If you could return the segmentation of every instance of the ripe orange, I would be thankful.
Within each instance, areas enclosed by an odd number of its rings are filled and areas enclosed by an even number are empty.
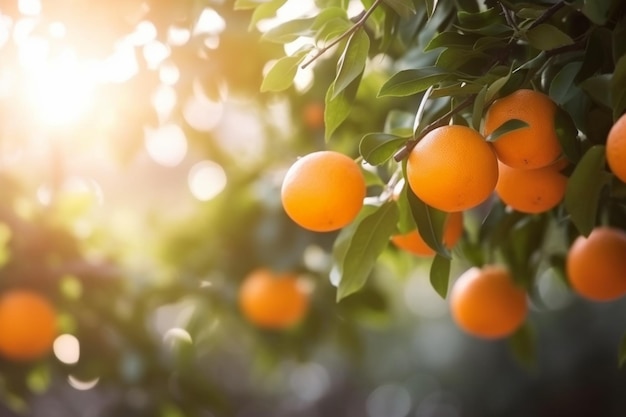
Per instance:
[[[613,125],[608,135],[606,145],[606,154],[607,162],[611,170],[622,182],[626,182],[626,114],[624,114]]]
[[[626,234],[623,230],[604,226],[598,226],[587,237],[579,236],[568,250],[566,261],[566,269],[569,280],[575,292],[587,299],[595,301],[610,301],[621,297],[626,294]]]
[[[450,297],[450,305],[452,317],[458,327],[469,334],[478,337],[488,339],[494,339],[506,337],[512,334],[522,325],[526,318],[528,310],[525,291],[514,283],[508,270],[501,266],[489,265],[482,268],[472,267],[461,275],[453,284]]]
[[[239,306],[244,316],[252,323],[261,327],[272,329],[284,329],[295,325],[305,316],[309,305],[309,294],[295,274],[288,273],[276,274],[267,269],[256,269],[245,278],[239,290]]]
[[[457,125],[450,125],[437,128],[428,133],[418,142],[409,155],[406,174],[409,185],[415,194],[428,205],[443,211],[452,212],[463,211],[476,206],[485,201],[492,193],[496,185],[498,174],[498,166],[496,157],[491,147],[478,132],[468,127]]]
[[[50,352],[57,333],[56,311],[50,302],[43,296],[35,292],[24,289],[14,289],[6,292],[0,296],[0,354],[9,360],[26,361],[39,359]]]
[[[559,171],[564,167],[560,161],[546,167],[535,169],[516,169],[499,162],[499,176],[495,190],[502,201],[516,210],[525,213],[541,213],[550,210],[559,204],[563,200],[568,178]]]
[[[289,217],[302,227],[312,231],[325,232],[339,229],[350,223],[357,215],[363,205],[363,200],[366,194],[366,185],[364,177],[357,163],[344,154],[333,151],[319,151],[307,155],[299,159],[289,168],[283,182],[281,192],[282,205]]]
[[[523,169],[533,169],[547,166],[554,162],[561,154],[561,148],[555,128],[554,122],[557,106],[547,95],[533,90],[525,89],[520,89],[507,96],[497,100],[488,108],[484,122],[484,135],[488,136],[504,123],[512,119],[518,119],[528,123],[528,127],[515,130],[505,134],[498,138],[493,144],[498,159],[505,164],[514,168]]]
[[[391,241],[396,247],[419,256],[433,256],[436,252],[426,244],[416,229],[412,231],[404,234],[391,236]],[[455,245],[462,235],[463,231],[463,216],[462,212],[454,212],[449,214],[444,228],[443,243],[449,249]]]

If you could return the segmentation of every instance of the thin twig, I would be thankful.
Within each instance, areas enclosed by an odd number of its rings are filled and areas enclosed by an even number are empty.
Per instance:
[[[519,33],[519,28],[513,17],[511,13],[511,10],[507,9],[504,4],[500,1],[499,3],[506,21],[507,21],[507,24],[513,28],[515,33]]]
[[[453,116],[465,108],[469,106],[474,102],[476,95],[471,95],[455,107],[426,126],[422,131],[419,136],[414,139],[407,141],[404,146],[395,153],[393,157],[397,162],[399,162],[406,158],[411,151],[415,146],[426,134],[435,129],[446,124],[449,118]]]
[[[362,13],[357,21],[351,27],[328,44],[322,48],[317,50],[315,54],[301,65],[301,68],[304,69],[312,63],[327,51],[331,48],[336,45],[344,39],[349,37],[364,25],[367,20],[375,10],[384,0],[375,0],[371,7]]]
[[[533,29],[535,27],[545,22],[550,19],[553,15],[566,5],[565,1],[561,0],[550,7],[540,16],[534,21],[530,24],[527,30]]]

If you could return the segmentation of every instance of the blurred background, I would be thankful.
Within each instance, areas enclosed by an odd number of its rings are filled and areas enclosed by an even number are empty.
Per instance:
[[[595,305],[574,297],[555,273],[548,271],[538,280],[537,295],[528,324],[532,335],[522,347],[508,341],[489,342],[466,336],[451,323],[447,303],[429,286],[429,261],[388,247],[364,289],[337,304],[329,274],[334,233],[318,234],[299,229],[281,210],[279,192],[283,174],[298,156],[326,147],[357,156],[361,134],[380,129],[392,109],[400,116],[415,105],[407,98],[376,98],[377,91],[393,70],[393,55],[373,57],[348,120],[327,145],[324,139],[323,114],[324,94],[334,75],[337,56],[330,53],[297,74],[294,87],[282,94],[259,93],[262,78],[274,61],[297,48],[299,40],[285,46],[259,41],[262,32],[276,24],[317,11],[313,1],[288,1],[276,16],[251,25],[252,11],[235,9],[231,0],[56,0],[0,0],[0,291],[23,286],[37,289],[55,303],[61,330],[50,356],[29,364],[0,359],[1,415],[109,417],[151,416],[174,417],[346,416],[351,417],[626,416],[626,378],[618,366],[618,349],[626,321],[626,302]],[[237,291],[246,274],[259,267],[302,273],[311,288],[311,308],[302,324],[285,331],[265,331],[245,321],[237,307]],[[453,263],[453,279],[469,266],[458,253]],[[350,16],[364,9],[360,1],[349,2]],[[466,221],[474,225],[480,218],[471,216]]]

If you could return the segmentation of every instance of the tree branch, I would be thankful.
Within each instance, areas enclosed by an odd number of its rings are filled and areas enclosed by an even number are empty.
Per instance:
[[[367,20],[375,10],[384,0],[375,0],[371,7],[362,13],[358,16],[358,20],[345,32],[340,35],[328,44],[322,48],[318,49],[316,53],[301,65],[301,68],[304,69],[316,60],[327,51],[331,48],[350,36],[358,30],[364,25]]]

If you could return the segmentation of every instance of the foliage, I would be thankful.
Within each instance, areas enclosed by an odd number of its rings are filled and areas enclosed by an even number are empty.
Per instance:
[[[391,322],[399,307],[393,304],[388,275],[400,282],[409,270],[425,265],[388,245],[391,235],[416,228],[437,254],[426,262],[434,292],[445,298],[456,269],[496,262],[505,264],[538,304],[538,277],[548,272],[565,277],[564,258],[571,241],[602,223],[626,230],[626,186],[605,167],[605,141],[610,127],[626,110],[626,4],[619,0],[530,1],[426,0],[317,0],[310,13],[278,23],[272,19],[299,0],[197,0],[160,1],[119,0],[106,2],[41,1],[41,10],[29,16],[13,2],[1,2],[0,9],[13,33],[22,19],[33,23],[28,36],[50,38],[51,53],[69,42],[80,59],[105,60],[127,39],[136,67],[131,76],[98,82],[98,99],[79,122],[59,127],[42,124],[21,97],[30,82],[20,68],[22,40],[16,35],[1,42],[0,78],[16,88],[0,85],[2,161],[0,168],[0,289],[27,286],[45,294],[57,307],[62,331],[80,340],[80,358],[73,364],[52,358],[26,364],[0,361],[1,396],[12,409],[26,414],[29,402],[48,387],[71,378],[117,388],[101,415],[218,416],[242,415],[245,403],[259,407],[282,387],[267,374],[297,361],[325,357],[324,345],[338,346],[351,361],[377,364],[390,354],[367,353],[368,332]],[[407,186],[395,200],[392,192],[405,175],[407,154],[431,129],[453,123],[481,130],[485,111],[494,100],[523,87],[547,93],[559,106],[555,122],[564,155],[571,162],[564,201],[549,212],[531,215],[508,210],[496,197],[465,214],[466,233],[452,252],[442,242],[446,214],[423,203]],[[366,203],[356,220],[337,233],[308,233],[290,222],[280,206],[279,184],[287,165],[297,157],[326,147],[361,160],[368,187]],[[236,303],[237,289],[248,272],[258,267],[303,273],[314,288],[309,314],[301,324],[282,333],[257,328],[242,317]],[[102,205],[64,188],[75,173],[89,173],[89,162],[77,166],[78,155],[114,155],[111,191],[143,208],[123,222],[113,196]],[[142,162],[147,131],[172,123],[182,128],[190,150],[181,167],[153,167],[137,178],[133,167]],[[218,162],[227,174],[228,185],[210,201],[190,204],[180,191],[190,165],[207,159]],[[230,129],[200,128],[185,114],[187,99],[196,95],[244,114]],[[540,342],[529,322],[510,338],[513,354],[530,364]],[[324,126],[309,126],[302,116],[310,104],[324,104]],[[168,113],[160,111],[153,97],[167,86],[177,99]],[[195,31],[207,11],[225,22],[219,30]],[[155,37],[148,42],[135,40],[141,23],[152,22]],[[489,136],[490,142],[509,131],[526,127],[514,119]],[[167,49],[167,58],[152,64],[146,51],[155,46]],[[26,158],[12,165],[9,151],[29,147]],[[63,41],[46,35],[57,22],[64,24]],[[168,85],[165,74],[173,65],[179,77]],[[626,342],[621,342],[619,362],[624,363]],[[188,35],[183,41],[174,41],[176,32]]]

